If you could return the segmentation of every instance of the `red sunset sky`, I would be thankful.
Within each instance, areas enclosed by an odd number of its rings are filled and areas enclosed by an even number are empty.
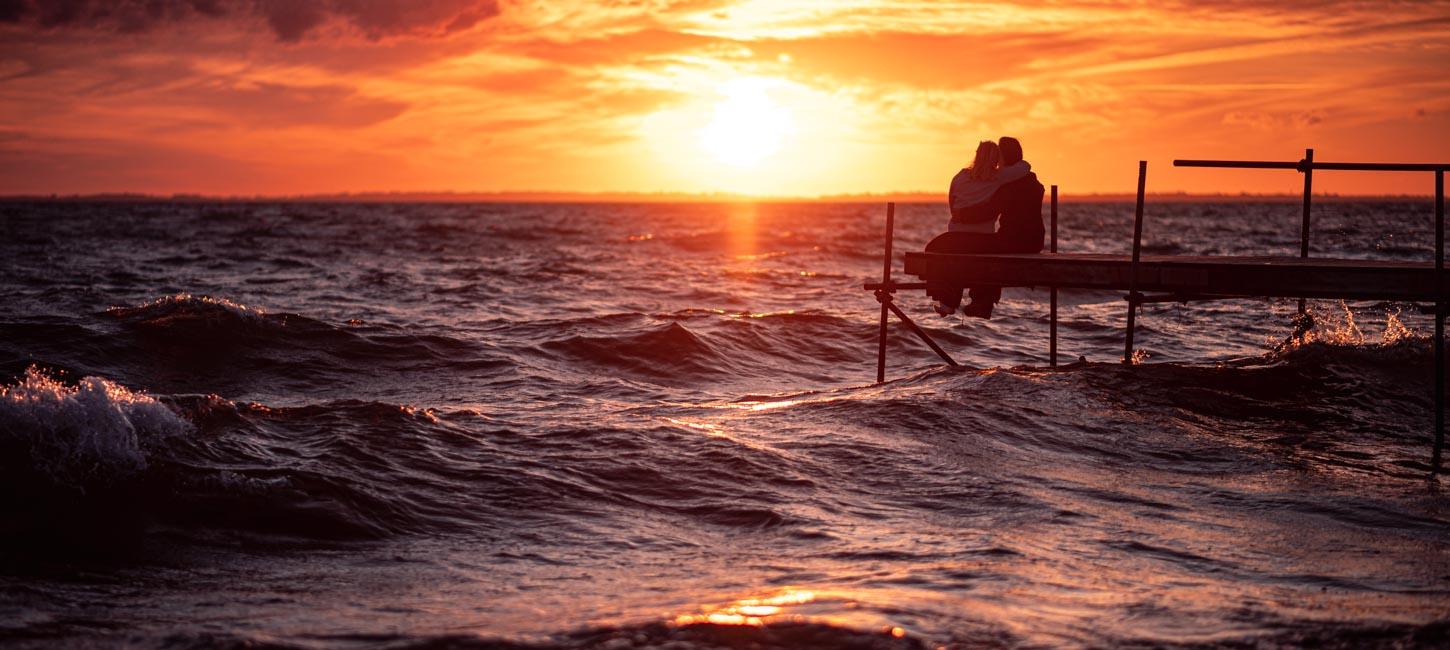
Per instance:
[[[1311,145],[1321,160],[1443,161],[1450,150],[1450,2],[1356,2],[1330,0],[1149,2],[1098,0],[1048,2],[744,1],[537,2],[522,0],[0,0],[0,194],[111,192],[273,194],[398,190],[727,191],[795,195],[942,189],[980,139],[1016,134],[1041,177],[1071,193],[1131,191],[1138,158],[1150,160],[1150,191],[1295,192],[1297,173],[1172,170],[1172,157],[1296,159]],[[1326,172],[1315,188],[1336,193],[1428,193],[1428,177]]]

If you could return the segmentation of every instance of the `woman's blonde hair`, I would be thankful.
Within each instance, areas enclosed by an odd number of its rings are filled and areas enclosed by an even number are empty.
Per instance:
[[[993,180],[997,174],[1001,158],[1000,148],[994,141],[988,140],[979,143],[973,163],[967,169],[968,177],[974,180]]]

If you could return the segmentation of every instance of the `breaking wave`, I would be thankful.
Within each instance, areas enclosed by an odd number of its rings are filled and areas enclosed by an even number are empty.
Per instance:
[[[4,461],[8,482],[39,481],[49,488],[84,493],[106,488],[147,470],[149,450],[191,430],[191,425],[166,406],[151,397],[98,377],[85,377],[69,386],[32,367],[16,385],[0,386],[0,443],[6,449]]]

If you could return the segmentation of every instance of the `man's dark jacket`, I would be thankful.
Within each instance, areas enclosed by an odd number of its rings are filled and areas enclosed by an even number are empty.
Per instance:
[[[993,195],[991,201],[1001,212],[999,227],[995,237],[1005,252],[1040,252],[1043,248],[1045,233],[1041,214],[1044,188],[1034,173],[1029,172],[1027,176],[1002,186]]]

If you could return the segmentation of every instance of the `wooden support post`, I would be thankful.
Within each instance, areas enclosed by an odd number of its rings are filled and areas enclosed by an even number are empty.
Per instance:
[[[886,357],[888,308],[890,302],[888,293],[888,299],[883,301],[880,309],[877,374],[877,383],[884,382]],[[890,285],[891,281],[892,253],[894,230],[894,202],[888,202],[887,211],[883,267],[883,284]]]
[[[1444,336],[1445,307],[1444,294],[1444,237],[1445,223],[1444,170],[1435,170],[1436,198],[1436,233],[1435,288],[1436,286],[1434,355],[1435,371],[1435,421],[1434,444],[1432,455],[1432,473],[1440,473],[1444,440],[1445,410],[1445,369]]]
[[[1147,161],[1139,161],[1138,179],[1129,285],[1127,323],[1123,364],[1133,364],[1135,324],[1135,314],[1140,296],[1137,291],[1138,271],[1141,253],[1141,241],[1144,213],[1146,169]]]
[[[1050,290],[1050,315],[1049,326],[1050,348],[1049,361],[1051,367],[1057,367],[1058,337],[1058,288],[1054,285]],[[1050,219],[1050,241],[1049,252],[1057,253],[1058,209],[1058,185],[1051,185]]]
[[[1314,149],[1306,148],[1302,169],[1304,181],[1302,213],[1300,258],[1307,258],[1309,250],[1309,239],[1311,216],[1311,207]],[[1306,299],[1300,298],[1298,302],[1298,312],[1302,320],[1306,313]],[[1307,324],[1301,323],[1300,328],[1306,328]]]
[[[894,303],[890,294],[884,291],[877,291],[875,295],[880,302],[894,314],[931,349],[950,366],[955,367],[959,366],[929,335],[916,324],[898,307]]]

